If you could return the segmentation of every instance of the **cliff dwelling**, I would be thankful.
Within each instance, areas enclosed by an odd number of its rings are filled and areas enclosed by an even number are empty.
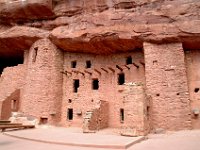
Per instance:
[[[41,124],[66,127],[77,127],[82,128],[84,133],[89,132],[95,132],[107,128],[119,129],[121,135],[130,136],[136,136],[145,135],[160,129],[169,131],[200,128],[200,79],[199,60],[200,54],[199,5],[197,0],[181,0],[176,1],[160,0],[127,1],[121,0],[105,0],[101,1],[95,0],[79,0],[75,1],[69,0],[39,0],[35,1],[23,0],[0,1],[0,119],[6,120],[10,119],[14,122],[21,119],[22,123],[25,117],[29,122],[35,120],[35,124]]]

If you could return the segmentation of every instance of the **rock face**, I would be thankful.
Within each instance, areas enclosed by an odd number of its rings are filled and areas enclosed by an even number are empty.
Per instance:
[[[52,17],[54,14],[52,11],[52,1],[50,0],[1,0],[0,3],[0,17],[2,22],[11,22],[15,21],[18,22],[26,20],[40,19],[44,19]]]
[[[135,126],[140,135],[148,133],[151,130],[175,130],[195,128],[199,128],[200,119],[198,113],[200,109],[198,90],[200,85],[199,80],[200,74],[198,70],[199,63],[195,57],[199,55],[200,43],[200,4],[199,0],[75,0],[0,0],[0,70],[10,65],[9,61],[18,60],[24,60],[23,64],[28,70],[25,75],[24,87],[20,87],[20,101],[19,111],[27,113],[45,122],[48,120],[51,124],[59,123],[64,126],[81,126],[83,121],[81,115],[82,113],[91,112],[96,109],[92,101],[104,101],[108,102],[110,119],[107,126],[116,128],[125,127],[133,131],[132,135],[135,135]],[[135,84],[139,82],[142,84],[143,94],[139,100],[142,103],[139,104],[131,100],[130,95],[138,96],[133,89],[129,95],[124,95],[126,85],[131,83]],[[100,82],[100,88],[98,92],[94,92],[90,87],[94,80]],[[138,104],[138,110],[131,111],[126,110],[132,110],[134,104]],[[79,93],[73,93],[75,87],[76,90],[80,87]],[[86,93],[93,97],[92,100],[85,96]],[[136,125],[130,126],[133,122],[137,122],[138,126]],[[118,121],[124,116],[125,121]],[[139,109],[142,113],[137,117]],[[33,111],[38,107],[38,112]],[[74,118],[73,115],[79,112]],[[59,93],[63,88],[63,93]],[[108,90],[110,94],[105,94]],[[124,78],[121,82],[120,77]],[[35,109],[31,110],[32,105]],[[39,85],[43,83],[43,87]],[[128,86],[127,89],[132,88]]]
[[[49,36],[49,31],[47,31],[40,29],[26,27],[20,26],[15,26],[13,27],[8,29],[3,32],[0,33],[0,55],[4,57],[15,56],[20,56],[23,51],[24,50],[29,49],[32,44],[39,39],[44,38]]]
[[[198,27],[200,23],[199,20],[200,3],[196,0],[179,0],[175,1],[161,0],[145,0],[141,1],[125,0],[90,0],[64,1],[37,0],[31,1],[27,0],[9,1],[1,0],[0,13],[0,18],[3,23],[13,25],[18,24],[26,26],[41,28],[49,30],[51,31],[50,38],[53,43],[64,50],[71,51],[96,53],[117,52],[129,51],[135,48],[142,47],[141,43],[145,41],[158,43],[167,42],[182,42],[186,48],[189,47],[197,48],[200,40],[200,32]],[[29,32],[31,37],[32,31]]]

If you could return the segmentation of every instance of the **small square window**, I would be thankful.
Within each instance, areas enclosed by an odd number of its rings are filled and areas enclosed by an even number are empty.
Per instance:
[[[91,61],[86,61],[86,68],[91,68]]]
[[[77,62],[76,61],[72,61],[71,64],[71,68],[76,68],[77,64]]]
[[[80,83],[78,79],[74,79],[76,80],[73,80],[73,86],[74,90],[73,88],[74,93],[77,93],[78,91],[78,89],[80,85]]]
[[[118,85],[123,85],[125,82],[125,77],[124,73],[120,73],[119,75],[118,73]]]
[[[132,64],[132,57],[130,56],[129,55],[126,59],[126,65]]]
[[[199,88],[195,88],[194,91],[196,93],[200,92],[199,91]]]
[[[98,90],[99,88],[99,80],[97,79],[93,79],[92,86],[93,90]]]
[[[121,108],[120,111],[120,121],[123,122],[124,122],[124,109]]]
[[[67,114],[68,121],[69,120],[73,120],[73,109],[68,109]]]

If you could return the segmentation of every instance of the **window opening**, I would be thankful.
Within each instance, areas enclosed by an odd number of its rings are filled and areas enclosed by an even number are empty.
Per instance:
[[[199,92],[199,88],[195,88],[194,91],[195,93]]]
[[[129,65],[127,64],[132,64],[132,57],[130,56],[129,55],[126,59],[126,64]]]
[[[72,99],[68,99],[68,103],[72,103]]]
[[[36,62],[36,60],[38,52],[38,47],[35,47],[34,49],[32,62]]]
[[[74,89],[74,93],[77,93],[78,91],[78,89],[80,85],[80,83],[78,79],[75,79],[73,85]]]
[[[71,68],[76,68],[77,64],[77,62],[76,61],[72,61],[71,64]]]
[[[86,68],[91,68],[91,61],[86,61]]]
[[[68,120],[73,120],[73,109],[69,108],[71,109],[68,109],[67,116]]]
[[[99,80],[97,79],[93,79],[92,86],[93,90],[98,90],[99,88]]]
[[[153,65],[157,65],[158,63],[158,61],[157,60],[153,60]]]
[[[124,120],[124,109],[121,108],[120,111],[120,121],[123,122]]]
[[[12,100],[12,110],[14,110],[14,112],[17,108],[17,100]]]
[[[161,94],[157,93],[156,96],[159,97],[160,95]]]
[[[123,85],[125,82],[125,77],[124,73],[120,73],[119,75],[118,73],[118,85]]]
[[[147,116],[148,120],[150,116],[150,108],[151,107],[147,106]]]
[[[40,120],[40,124],[47,124],[48,122],[48,118],[45,118],[41,117]]]

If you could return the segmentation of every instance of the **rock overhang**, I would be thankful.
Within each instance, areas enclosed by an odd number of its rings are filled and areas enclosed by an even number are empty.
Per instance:
[[[2,32],[0,32],[0,57],[19,57],[23,55],[23,51],[26,50],[28,50],[33,43],[39,39],[43,38],[47,38],[49,34],[49,31],[46,31],[41,29],[26,27],[20,26],[17,26],[10,28]]]
[[[123,0],[113,1],[112,5],[105,1],[101,1],[98,5],[92,0],[89,5],[89,1],[85,0],[85,4],[83,6],[83,1],[79,0],[75,2],[67,2],[55,0],[25,0],[10,1],[0,0],[1,5],[0,10],[0,17],[5,16],[8,21],[12,18],[14,22],[19,20],[28,21],[27,24],[23,24],[21,27],[19,26],[0,31],[0,53],[2,57],[4,56],[17,55],[27,49],[37,40],[41,38],[50,38],[55,45],[65,51],[101,54],[124,52],[134,51],[136,49],[142,49],[143,45],[143,42],[150,42],[159,44],[164,43],[182,42],[185,49],[199,49],[200,33],[199,28],[200,22],[197,15],[200,10],[196,9],[200,6],[199,2],[195,0],[185,1],[187,0],[167,1],[154,0],[150,1],[146,0],[142,1]],[[92,4],[96,7],[103,6],[109,7],[109,9],[98,10],[90,12],[89,8]],[[44,10],[48,8],[50,16],[38,10]],[[33,12],[27,13],[24,18],[24,13],[16,13],[19,12],[25,12],[26,9]],[[30,17],[38,13],[39,11],[41,15],[35,16],[38,18]],[[54,7],[52,3],[59,3]],[[50,31],[43,30],[46,27]],[[65,13],[61,13],[63,9]],[[67,15],[70,11],[71,15]],[[12,10],[9,13],[8,10]],[[15,26],[17,24],[11,24]],[[36,26],[37,28],[31,27]],[[6,7],[6,9],[1,9]]]
[[[151,42],[159,44],[164,43],[182,42],[185,48],[189,49],[200,48],[199,44],[200,38],[200,32],[198,27],[194,28],[190,28],[191,24],[196,24],[196,26],[200,25],[200,21],[196,20],[195,21],[172,24],[136,25],[127,24],[127,25],[104,26],[102,27],[88,28],[83,30],[81,29],[77,29],[72,32],[72,29],[68,26],[63,26],[55,28],[52,32],[46,30],[29,27],[20,26],[16,26],[6,30],[6,31],[0,33],[0,44],[1,42],[0,51],[3,57],[6,55],[6,51],[13,54],[25,50],[29,49],[32,44],[39,39],[44,38],[50,38],[53,43],[60,48],[65,51],[72,52],[78,52],[99,54],[103,54],[124,52],[128,52],[143,48],[143,42]]]
[[[56,28],[50,33],[50,38],[54,44],[64,50],[74,52],[80,52],[95,53],[99,54],[132,51],[139,48],[142,49],[143,42],[150,42],[159,44],[164,43],[173,43],[179,42],[183,43],[185,48],[200,48],[198,43],[200,40],[200,32],[198,28],[200,21],[196,20],[189,22],[185,21],[185,22],[170,24],[159,24],[143,25],[139,24],[139,25],[135,24],[135,25],[130,24],[122,25],[105,26],[101,27],[89,28],[83,30],[81,29],[77,29],[71,33],[72,29],[68,26],[64,26]],[[190,27],[194,24],[196,24],[196,29]],[[190,45],[194,45],[193,47]]]
[[[42,19],[46,19],[50,18],[54,16],[54,14],[52,10],[52,0],[0,0],[0,16],[1,22],[7,22],[5,23],[16,22],[20,22],[25,20]]]

